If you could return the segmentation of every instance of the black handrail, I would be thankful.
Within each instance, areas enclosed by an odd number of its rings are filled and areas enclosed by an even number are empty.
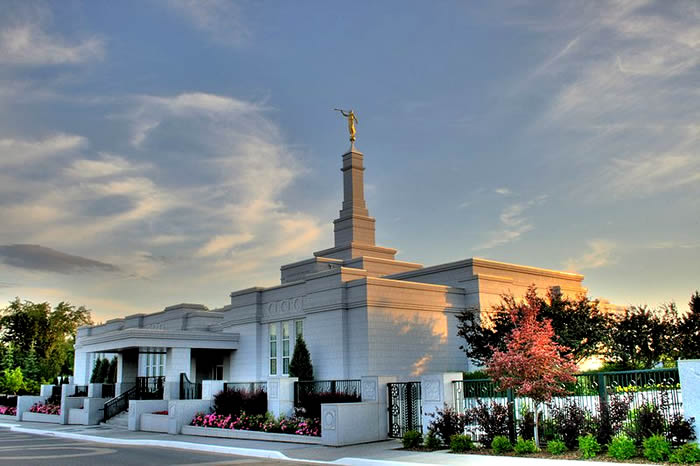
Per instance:
[[[118,396],[107,401],[104,405],[104,415],[103,420],[105,421],[128,409],[130,399],[134,399],[138,392],[136,385]]]
[[[202,383],[195,383],[191,382],[185,373],[180,373],[180,399],[183,400],[201,399],[202,395]]]

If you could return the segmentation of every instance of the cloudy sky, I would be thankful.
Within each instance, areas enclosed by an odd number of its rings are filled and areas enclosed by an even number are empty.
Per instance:
[[[37,2],[4,0],[0,26],[0,303],[18,297],[35,301],[67,301],[92,307],[97,320],[156,310],[178,302],[197,302],[213,307],[224,305],[231,290],[279,282],[279,265],[311,257],[311,252],[332,246],[332,226],[341,202],[340,156],[348,146],[345,124],[332,107],[353,107],[359,117],[357,146],[365,153],[367,204],[377,220],[377,243],[400,249],[398,258],[430,265],[474,256],[583,273],[591,295],[624,305],[676,301],[683,307],[700,283],[700,10],[698,1],[500,2],[317,1],[297,2],[209,1]]]

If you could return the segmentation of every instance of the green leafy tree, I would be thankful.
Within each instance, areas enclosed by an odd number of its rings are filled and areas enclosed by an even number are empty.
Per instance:
[[[4,309],[0,310],[0,340],[4,345],[13,347],[14,353],[14,359],[13,364],[18,367],[24,367],[24,358],[33,348],[36,356],[39,368],[39,375],[37,380],[42,379],[50,380],[62,372],[68,373],[72,367],[74,337],[78,327],[92,323],[89,310],[83,307],[76,307],[64,302],[59,303],[53,310],[48,303],[34,303],[30,301],[21,301],[18,297]]]
[[[298,334],[296,341],[294,350],[289,367],[289,373],[291,377],[298,377],[300,381],[313,380],[313,367],[309,351],[302,336]]]
[[[15,366],[14,350],[13,346],[11,344],[7,345],[4,345],[5,349],[2,360],[0,363],[0,370],[11,369],[17,366]]]
[[[25,389],[25,383],[23,375],[21,368],[17,367],[13,369],[5,369],[3,372],[3,376],[1,381],[2,389],[5,393],[16,394]]]
[[[482,365],[487,364],[495,350],[505,351],[506,347],[506,339],[515,327],[514,317],[521,317],[528,308],[537,308],[537,320],[541,322],[546,320],[550,322],[555,335],[555,341],[560,344],[564,355],[570,354],[575,362],[579,362],[587,358],[601,353],[608,338],[608,317],[600,311],[598,301],[589,299],[584,295],[574,298],[564,297],[559,293],[550,290],[545,298],[537,296],[536,288],[533,284],[528,290],[523,300],[518,300],[512,295],[503,295],[501,303],[493,307],[492,311],[482,316],[470,309],[458,315],[458,335],[466,340],[466,344],[461,346],[469,358]]]
[[[24,359],[22,367],[22,372],[25,378],[30,380],[37,381],[41,381],[41,372],[37,355],[35,350],[33,346],[32,346],[28,354]]]
[[[652,310],[645,306],[629,307],[624,314],[610,320],[609,325],[610,338],[606,350],[606,360],[619,370],[648,369],[665,360],[674,360],[677,352],[675,345],[677,339],[675,335],[678,324],[678,315],[675,305],[671,303],[658,310]]]
[[[689,304],[689,312],[680,319],[676,334],[678,338],[678,342],[679,358],[684,359],[696,359],[700,358],[700,294],[697,290],[691,297]]]

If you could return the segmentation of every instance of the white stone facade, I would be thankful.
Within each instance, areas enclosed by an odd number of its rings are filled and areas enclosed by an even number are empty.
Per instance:
[[[200,305],[177,305],[151,315],[135,315],[79,330],[76,342],[75,379],[77,384],[86,384],[91,372],[89,352],[113,352],[119,355],[118,381],[126,386],[137,374],[143,374],[143,359],[137,356],[150,348],[162,348],[166,355],[164,376],[172,399],[182,372],[193,382],[212,379],[246,382],[267,380],[271,376],[285,377],[297,333],[302,332],[312,357],[316,379],[357,379],[367,376],[393,376],[405,380],[419,380],[423,374],[470,370],[469,363],[460,347],[465,342],[457,336],[457,315],[467,309],[477,312],[489,310],[507,292],[521,297],[533,283],[543,293],[554,287],[567,296],[585,293],[581,275],[474,258],[428,267],[395,259],[396,250],[374,245],[375,219],[369,216],[363,193],[363,155],[353,148],[343,156],[344,198],[339,218],[335,220],[335,246],[316,252],[312,258],[282,266],[280,285],[266,288],[255,287],[233,292],[227,305],[212,311]]]

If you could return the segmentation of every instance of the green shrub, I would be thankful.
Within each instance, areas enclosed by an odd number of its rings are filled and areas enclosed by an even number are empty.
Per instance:
[[[688,443],[675,450],[670,454],[669,459],[669,463],[693,463],[700,462],[700,449],[697,444],[692,443]]]
[[[556,439],[547,442],[547,450],[550,454],[555,455],[560,455],[567,451],[567,447],[563,441]]]
[[[491,447],[495,453],[499,454],[512,451],[513,447],[509,439],[505,436],[500,435],[495,437],[491,443]]]
[[[578,437],[578,443],[580,454],[582,458],[587,459],[595,457],[601,450],[601,446],[596,439],[592,434],[586,434],[588,435]]]
[[[409,449],[418,447],[422,444],[423,440],[421,433],[417,431],[413,430],[408,430],[404,435],[402,441],[403,447]]]
[[[442,445],[442,441],[438,438],[434,432],[429,431],[425,436],[424,441],[424,446],[428,449],[433,450],[438,450]]]
[[[474,446],[470,436],[462,434],[456,434],[451,436],[450,441],[450,449],[452,452],[459,453],[467,451],[472,450]]]
[[[653,435],[643,441],[643,449],[644,457],[649,460],[655,462],[660,462],[665,460],[670,455],[670,443],[661,435]]]
[[[636,443],[626,435],[621,434],[614,437],[608,447],[608,456],[609,456],[618,460],[625,460],[634,457],[637,453]]]
[[[521,437],[518,437],[517,441],[514,447],[514,451],[518,454],[528,454],[537,452],[538,448],[533,439],[526,440]]]

